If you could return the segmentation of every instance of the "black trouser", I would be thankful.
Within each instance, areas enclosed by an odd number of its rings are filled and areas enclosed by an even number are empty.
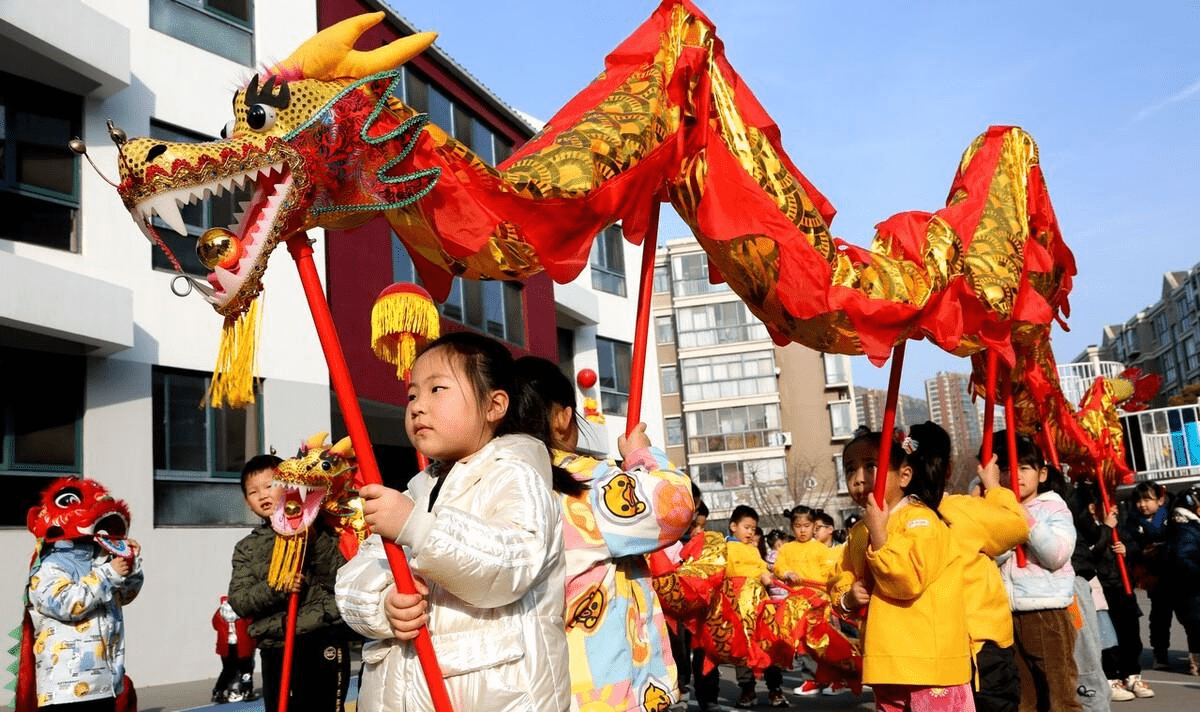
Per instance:
[[[713,669],[706,675],[703,671],[705,656],[703,650],[695,648],[692,652],[692,676],[696,702],[702,710],[718,702],[719,694],[720,678],[718,668],[714,665]]]
[[[253,655],[245,658],[240,658],[233,654],[222,656],[222,670],[213,689],[213,693],[228,692],[232,691],[232,686],[239,681],[248,680],[252,683],[252,679],[255,663]],[[244,692],[248,695],[252,690],[248,687]]]
[[[1142,615],[1136,600],[1132,595],[1126,594],[1121,586],[1102,588],[1109,607],[1109,615],[1117,635],[1118,645],[1101,651],[1102,664],[1105,674],[1109,679],[1120,680],[1142,672],[1140,660],[1143,649],[1138,618]]]
[[[343,712],[350,679],[350,657],[348,644],[343,641],[297,637],[293,654],[288,712]],[[278,708],[284,648],[261,648],[264,708],[266,712],[275,712]]]
[[[672,654],[676,664],[678,684],[682,693],[690,685],[691,672],[690,647],[691,637],[687,629],[680,625],[673,629],[668,625],[668,633]]]
[[[1150,631],[1150,644],[1157,658],[1166,656],[1170,648],[1171,626],[1174,609],[1172,597],[1167,581],[1160,579],[1154,590],[1148,593],[1150,601],[1149,627]]]
[[[1002,648],[992,641],[986,641],[975,658],[978,688],[973,692],[974,696],[976,712],[1017,712],[1020,704],[1020,679],[1017,673],[1017,667],[1014,647]]]
[[[743,694],[753,694],[756,686],[756,679],[750,667],[736,666],[735,671],[736,679]],[[769,691],[782,690],[782,669],[776,666],[769,666],[764,670],[763,677]]]

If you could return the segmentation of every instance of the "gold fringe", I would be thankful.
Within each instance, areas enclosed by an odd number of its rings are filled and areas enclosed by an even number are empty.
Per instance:
[[[213,375],[206,399],[214,407],[230,406],[236,408],[243,408],[255,402],[255,388],[257,365],[257,347],[261,322],[259,304],[262,299],[255,299],[245,313],[235,318],[226,318],[223,328]]]
[[[308,530],[306,529],[295,536],[287,537],[276,534],[267,580],[268,585],[276,590],[281,591],[289,589],[296,576],[300,571],[303,561],[306,547]]]
[[[397,366],[397,378],[407,380],[416,357],[417,350],[421,344],[437,338],[440,330],[440,318],[435,304],[421,295],[406,293],[391,293],[377,300],[373,306],[371,316],[372,338],[372,349],[379,359]]]

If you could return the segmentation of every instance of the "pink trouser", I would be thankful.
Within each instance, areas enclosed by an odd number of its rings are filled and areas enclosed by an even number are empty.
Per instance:
[[[968,682],[959,685],[948,687],[937,687],[883,684],[873,685],[876,712],[975,712],[975,707],[972,691]]]

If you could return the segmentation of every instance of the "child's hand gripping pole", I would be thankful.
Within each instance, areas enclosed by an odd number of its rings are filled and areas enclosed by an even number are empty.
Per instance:
[[[364,483],[383,484],[359,403],[349,375],[349,371],[312,256],[313,250],[306,236],[302,233],[287,240],[288,249],[296,264],[330,372],[330,377],[344,421],[358,460],[359,472]],[[423,628],[413,641],[431,697],[434,709],[438,712],[451,712],[452,708],[428,630]],[[394,543],[385,541],[384,547],[397,589],[401,593],[413,594],[417,593],[407,562],[400,547]]]

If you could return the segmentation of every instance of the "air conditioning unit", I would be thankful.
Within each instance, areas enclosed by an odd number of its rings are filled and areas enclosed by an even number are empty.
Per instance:
[[[792,434],[789,430],[788,432],[782,432],[782,445],[785,447],[792,447]]]

